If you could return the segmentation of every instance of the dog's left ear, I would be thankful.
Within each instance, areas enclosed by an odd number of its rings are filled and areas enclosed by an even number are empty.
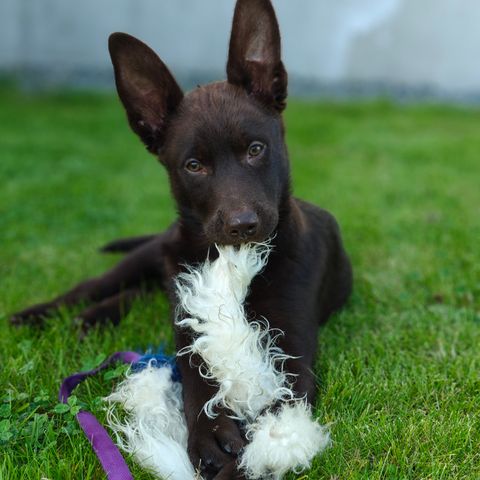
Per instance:
[[[243,87],[252,95],[256,97],[264,104],[280,112],[285,108],[287,93],[287,74],[281,59],[281,44],[279,28],[273,7],[270,0],[237,0],[234,15],[227,67],[227,76],[230,83]]]

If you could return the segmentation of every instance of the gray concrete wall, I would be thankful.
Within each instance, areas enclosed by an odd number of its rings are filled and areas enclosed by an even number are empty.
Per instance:
[[[480,0],[403,0],[398,4],[394,14],[389,16],[372,28],[359,33],[350,46],[348,62],[344,75],[351,78],[366,80],[375,78],[393,82],[399,79],[406,84],[429,84],[442,89],[458,91],[480,90]]]
[[[290,72],[294,88],[301,89],[302,85],[388,84],[413,88],[428,86],[451,94],[466,94],[480,91],[480,64],[477,59],[480,48],[480,0],[274,0],[283,35],[285,63]],[[113,31],[126,31],[142,39],[152,46],[180,78],[189,83],[223,75],[234,0],[29,0],[0,0],[0,69],[25,71],[31,82],[44,80],[65,83],[78,81],[86,75],[92,83],[111,77],[106,45],[108,34]]]

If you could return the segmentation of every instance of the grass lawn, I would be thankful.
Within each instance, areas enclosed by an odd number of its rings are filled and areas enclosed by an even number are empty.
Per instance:
[[[383,102],[360,104],[303,103],[291,101],[286,116],[296,195],[329,209],[338,218],[355,270],[355,292],[347,308],[321,329],[317,367],[319,394],[316,411],[321,421],[331,425],[333,446],[316,461],[310,473],[292,478],[313,479],[479,479],[480,471],[480,111],[436,106],[399,107]],[[103,271],[118,259],[97,254],[96,248],[112,238],[163,230],[175,216],[164,171],[130,132],[117,99],[112,95],[27,96],[0,90],[0,479],[102,479],[103,473],[85,438],[78,428],[71,412],[58,412],[56,397],[61,378],[82,368],[90,368],[113,351],[161,345],[174,352],[165,298],[160,294],[151,302],[138,303],[119,328],[92,332],[82,344],[77,339],[78,329],[70,323],[75,312],[64,311],[41,331],[31,328],[11,329],[8,323],[8,313],[51,297],[80,280]],[[103,417],[101,397],[109,392],[123,369],[115,369],[78,389],[78,402]],[[136,480],[152,478],[131,463]]]

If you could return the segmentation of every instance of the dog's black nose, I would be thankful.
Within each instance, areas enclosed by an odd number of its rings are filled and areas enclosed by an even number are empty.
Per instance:
[[[244,211],[231,214],[226,224],[226,232],[231,239],[246,239],[254,236],[257,232],[259,219],[256,213],[252,211]]]

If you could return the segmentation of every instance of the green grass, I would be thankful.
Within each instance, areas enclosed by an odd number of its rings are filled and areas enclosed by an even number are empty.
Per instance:
[[[296,194],[332,211],[339,221],[355,269],[355,290],[348,307],[321,330],[317,367],[319,390],[317,412],[321,421],[330,424],[334,444],[302,479],[480,479],[480,186],[480,111],[436,106],[399,107],[383,102],[360,104],[299,103],[292,101],[286,115]],[[103,472],[72,417],[77,404],[86,405],[102,417],[101,397],[111,390],[114,379],[100,377],[81,387],[71,412],[59,413],[56,398],[61,378],[120,349],[143,349],[163,343],[173,352],[166,300],[160,293],[152,302],[138,303],[119,328],[93,332],[83,343],[77,341],[77,328],[70,323],[75,312],[62,312],[41,331],[32,328],[10,329],[7,313],[49,298],[83,278],[102,272],[117,259],[98,255],[95,248],[114,237],[162,230],[175,216],[164,171],[131,134],[115,97],[88,94],[26,97],[8,90],[0,93],[0,316],[0,479],[101,479]],[[130,463],[137,479],[151,478]]]

